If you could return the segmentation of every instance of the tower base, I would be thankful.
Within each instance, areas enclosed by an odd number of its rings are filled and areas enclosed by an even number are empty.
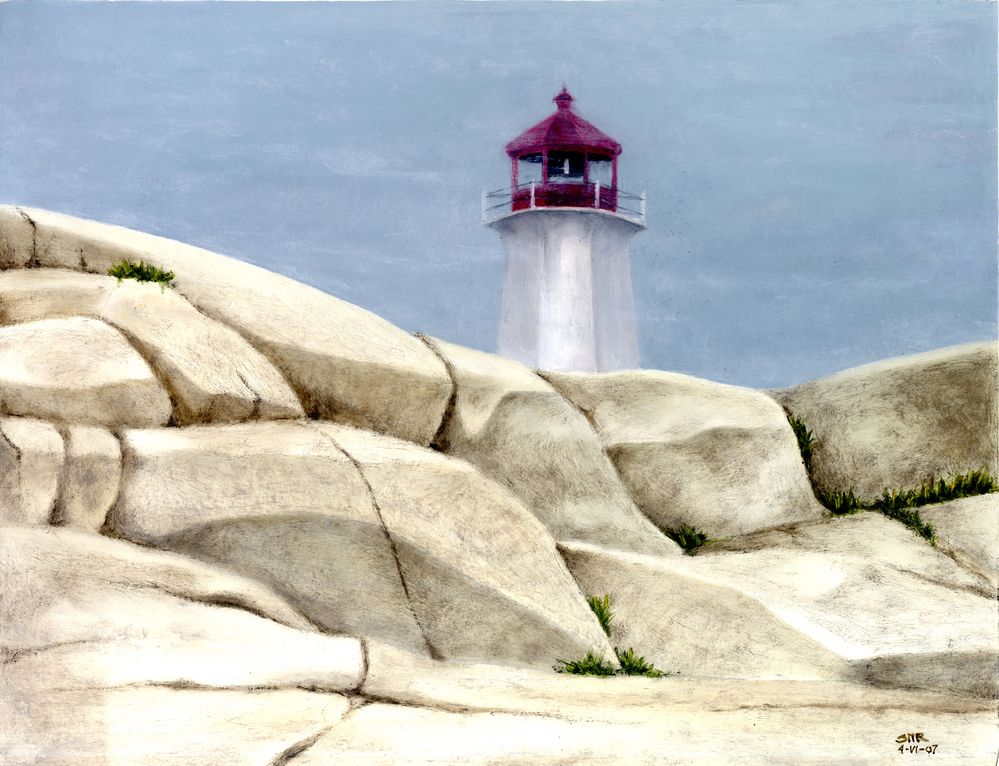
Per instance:
[[[606,371],[638,368],[639,362],[636,321],[630,271],[629,246],[631,237],[644,226],[611,212],[594,209],[535,208],[511,213],[490,223],[499,233],[508,252],[497,353],[535,368],[559,371]]]

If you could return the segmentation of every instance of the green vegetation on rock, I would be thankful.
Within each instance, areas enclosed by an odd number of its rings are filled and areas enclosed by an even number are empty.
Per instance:
[[[133,279],[140,282],[150,282],[159,284],[163,287],[174,287],[175,272],[171,271],[165,271],[151,264],[147,264],[141,260],[137,263],[133,261],[123,260],[109,269],[108,274],[118,279],[119,283],[125,279]]]
[[[636,654],[632,648],[623,651],[615,647],[615,651],[620,667],[619,673],[623,675],[636,675],[657,678],[672,675],[670,672],[664,672],[656,669],[652,663],[646,661],[644,657]]]
[[[932,544],[936,541],[932,525],[922,520],[916,508],[963,498],[995,492],[998,488],[995,480],[987,470],[977,470],[948,478],[932,479],[915,489],[891,490],[885,489],[881,496],[868,503],[859,500],[852,489],[842,492],[817,492],[817,497],[823,505],[835,515],[843,515],[864,511],[876,511],[909,527]]]
[[[579,675],[604,676],[612,676],[617,674],[617,670],[609,664],[605,663],[603,656],[596,655],[591,651],[582,659],[568,661],[564,660],[557,660],[554,669],[558,672]]]
[[[674,674],[659,670],[642,656],[636,654],[633,648],[623,650],[614,646],[614,651],[620,667],[616,668],[604,661],[603,656],[594,654],[591,650],[584,658],[573,660],[557,660],[553,667],[557,672],[579,675],[588,675],[602,677],[617,675],[642,676],[653,678],[665,677]],[[597,618],[605,634],[610,638],[613,631],[613,613],[608,595],[601,596],[588,596],[587,602]]]
[[[682,548],[685,553],[689,553],[706,544],[709,540],[708,535],[702,531],[687,525],[682,525],[681,527],[671,530],[666,530],[665,534]]]
[[[816,442],[812,433],[807,427],[803,420],[793,415],[788,414],[788,420],[796,436],[800,453],[806,469],[810,475],[813,452]]]
[[[613,613],[610,604],[609,596],[605,595],[603,596],[592,596],[588,597],[587,601],[591,609],[597,618],[600,625],[606,635],[610,638],[612,631]]]
[[[820,503],[834,515],[844,515],[865,511],[878,511],[888,517],[904,524],[931,543],[935,544],[935,534],[931,525],[922,520],[915,508],[971,496],[996,492],[999,488],[995,478],[985,469],[954,475],[948,478],[932,478],[916,489],[884,490],[881,496],[870,502],[864,502],[857,498],[853,488],[843,491],[814,489]],[[803,461],[811,479],[811,461],[817,441],[802,419],[788,412],[788,420],[797,438]],[[687,546],[671,533],[666,533],[687,550]]]

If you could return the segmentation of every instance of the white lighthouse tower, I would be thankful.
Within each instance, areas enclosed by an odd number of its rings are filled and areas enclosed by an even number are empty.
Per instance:
[[[621,152],[621,144],[578,116],[572,109],[573,98],[564,87],[555,98],[556,112],[506,145],[512,164],[511,188],[483,195],[483,221],[499,233],[508,252],[497,352],[535,368],[566,371],[606,371],[639,367],[636,321],[630,271],[629,245],[632,235],[645,228],[645,194],[631,195],[618,189],[617,159]]]

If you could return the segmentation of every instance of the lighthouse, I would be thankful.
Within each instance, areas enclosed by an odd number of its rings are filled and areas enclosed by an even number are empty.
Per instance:
[[[636,321],[630,271],[629,243],[633,235],[645,228],[645,197],[625,192],[618,187],[618,160],[622,145],[574,112],[572,97],[565,87],[555,97],[556,111],[508,143],[505,148],[511,162],[511,186],[483,194],[483,222],[499,233],[507,255],[497,353],[535,368],[560,371],[607,371],[639,367]]]

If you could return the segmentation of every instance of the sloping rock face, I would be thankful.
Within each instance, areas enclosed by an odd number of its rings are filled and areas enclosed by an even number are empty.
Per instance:
[[[884,490],[916,487],[930,478],[983,469],[999,475],[999,468],[997,346],[994,342],[966,345],[874,363],[773,393],[791,413],[803,419],[817,440],[812,461],[812,474],[818,488],[829,491],[853,489],[861,499],[872,499]]]
[[[820,517],[824,511],[813,496],[793,432],[779,406],[758,392],[672,373],[643,371],[595,375],[544,372],[545,377],[587,415],[597,429],[610,456],[638,506],[662,529],[675,529],[687,524],[714,536],[733,535]]]
[[[0,763],[136,765],[140,764],[267,764],[313,733],[338,722],[349,709],[348,699],[334,692],[355,690],[362,681],[365,662],[357,639],[318,635],[298,612],[260,584],[184,558],[77,531],[0,527],[0,721]],[[326,693],[299,691],[298,686],[320,689]]]
[[[696,551],[698,558],[728,552],[744,552],[771,549],[795,550],[855,556],[874,561],[946,586],[980,593],[985,596],[994,595],[994,586],[973,567],[962,567],[960,560],[945,553],[942,544],[934,548],[905,526],[876,512],[866,512],[799,524],[782,529],[764,531],[744,536],[711,542]],[[967,499],[973,501],[966,508],[980,511],[960,525],[962,531],[961,540],[982,548],[989,546],[987,534],[988,523],[995,530],[997,494]],[[937,513],[933,513],[932,507],[919,509],[922,517],[942,518],[946,527],[951,507],[967,501],[941,504]],[[958,514],[955,521],[963,516],[960,507],[955,507]],[[980,532],[984,537],[975,537]]]
[[[999,501],[999,494],[992,493],[919,508],[921,517],[933,526],[938,548],[945,551],[969,571],[981,577],[991,587],[993,595],[999,584]]]
[[[115,533],[133,541],[177,551],[215,563],[269,584],[323,629],[355,635],[375,635],[424,652],[426,643],[410,609],[391,545],[365,483],[353,462],[327,437],[305,424],[277,422],[223,426],[127,431],[123,436],[123,486],[109,522]]]
[[[108,524],[126,539],[186,553],[266,582],[326,630],[384,639],[441,657],[493,657],[516,663],[550,665],[555,654],[583,654],[594,645],[610,649],[544,527],[512,496],[465,464],[403,441],[333,424],[276,422],[267,424],[128,431],[124,435],[123,487]]]
[[[452,410],[438,442],[445,452],[473,463],[486,475],[510,489],[533,511],[557,540],[580,541],[647,553],[679,556],[679,548],[643,516],[633,502],[604,451],[599,438],[584,416],[547,382],[521,364],[435,339],[426,340],[445,360],[455,386]]]
[[[42,694],[47,687],[78,688],[171,683],[221,687],[304,686],[345,691],[359,686],[363,676],[363,656],[357,639],[317,635],[296,611],[261,585],[172,554],[144,550],[129,544],[69,530],[4,528],[0,541],[0,608],[5,680],[18,679]]]
[[[332,437],[356,463],[369,484],[377,507],[396,549],[401,570],[418,619],[437,657],[487,659],[551,667],[553,657],[582,655],[592,649],[610,654],[610,646],[565,566],[548,531],[513,496],[466,464],[400,441],[354,429],[325,425],[317,427]]]
[[[995,693],[996,628],[996,600],[894,568],[888,564],[860,556],[777,548],[661,561],[660,565],[714,585],[729,587],[753,599],[783,622],[854,665],[853,671],[872,683],[942,689],[988,697]],[[900,668],[918,668],[919,672],[900,672]]]
[[[0,406],[5,414],[37,417],[69,422],[108,426],[117,425],[145,426],[165,424],[170,419],[171,407],[169,397],[145,361],[118,331],[101,322],[84,318],[43,320],[0,328]]]
[[[444,365],[423,343],[369,312],[287,278],[243,262],[163,238],[41,210],[0,206],[0,247],[8,263],[85,271],[104,275],[120,260],[142,260],[176,273],[176,290],[201,312],[241,334],[285,374],[310,415],[372,429],[427,445],[439,428],[451,389]],[[33,235],[29,241],[22,222],[29,220]]]
[[[609,596],[613,607],[612,640],[618,646],[635,648],[658,668],[685,676],[772,679],[846,679],[850,667],[847,661],[771,613],[760,602],[732,588],[707,582],[685,571],[678,560],[675,567],[663,564],[659,558],[605,550],[590,545],[562,544],[561,549],[569,567],[584,592]],[[738,626],[737,630],[720,630],[718,626]]]

